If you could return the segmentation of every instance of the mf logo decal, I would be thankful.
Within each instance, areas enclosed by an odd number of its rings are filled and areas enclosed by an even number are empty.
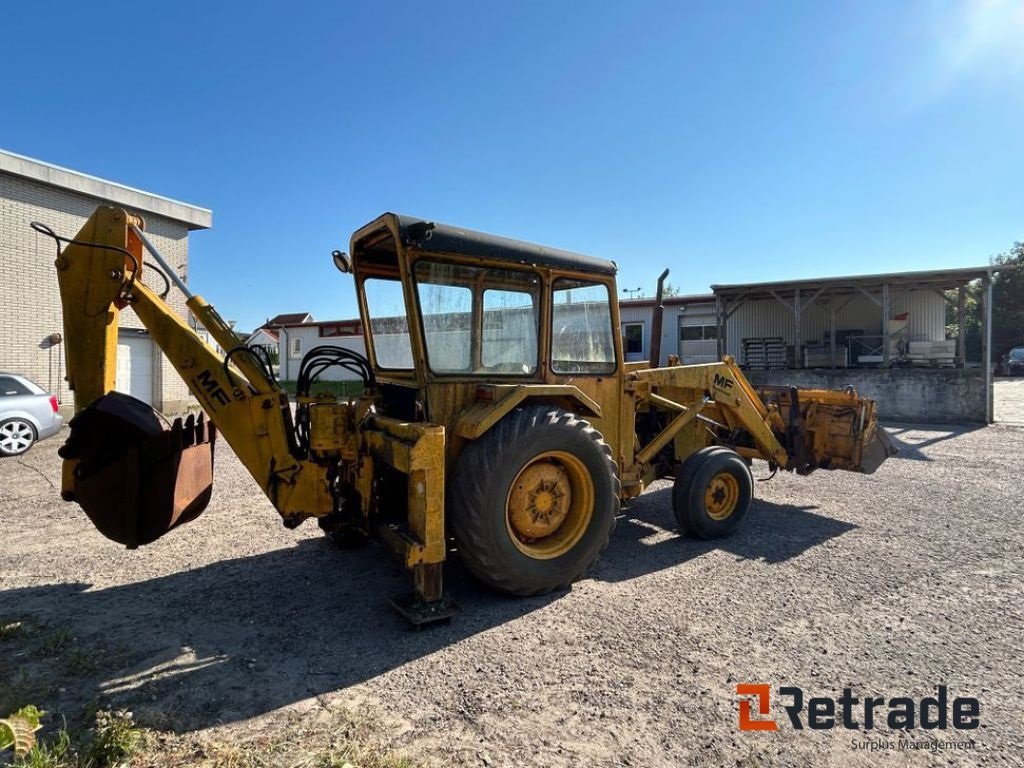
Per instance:
[[[227,405],[230,401],[228,396],[224,391],[215,377],[211,374],[209,370],[202,370],[195,379],[212,401],[220,405]]]
[[[715,373],[713,383],[715,388],[720,389],[726,392],[730,391],[734,385],[734,381],[718,373]]]
[[[772,719],[756,720],[751,717],[751,699],[742,697],[739,702],[739,727],[741,731],[774,731],[778,729],[777,723]],[[770,710],[770,686],[766,684],[737,684],[736,689],[737,696],[753,696],[757,698],[759,715],[768,715]],[[718,376],[716,373],[716,385]]]

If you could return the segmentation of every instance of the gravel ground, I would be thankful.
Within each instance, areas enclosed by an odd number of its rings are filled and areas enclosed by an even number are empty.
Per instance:
[[[997,423],[1004,423],[1024,425],[1024,378],[1007,378],[994,380],[994,417]]]
[[[42,443],[21,459],[0,461],[0,618],[48,634],[51,652],[27,656],[16,643],[0,640],[0,694],[21,691],[53,715],[73,717],[93,700],[130,706],[142,722],[180,732],[196,730],[239,741],[266,736],[296,715],[323,722],[338,708],[373,712],[383,724],[379,738],[398,751],[442,765],[565,766],[1022,764],[1022,591],[1021,470],[1024,465],[1024,428],[998,426],[975,429],[892,427],[903,453],[872,476],[820,472],[806,479],[783,474],[755,488],[758,498],[745,528],[730,540],[710,544],[682,537],[675,530],[668,483],[659,483],[626,511],[596,572],[567,592],[534,599],[510,599],[488,593],[451,562],[447,581],[463,612],[449,625],[414,633],[385,605],[385,597],[407,590],[407,580],[374,543],[349,554],[332,549],[312,525],[288,532],[221,440],[214,502],[200,519],[142,551],[126,551],[95,533],[82,512],[57,498],[59,438]],[[838,695],[846,685],[859,695],[924,697],[945,683],[952,694],[980,698],[982,722],[975,751],[864,751],[865,731],[794,731],[776,704],[777,732],[739,732],[735,688],[738,681],[800,686],[809,695]],[[957,731],[918,731],[916,738],[959,738]],[[897,737],[880,728],[874,738]]]

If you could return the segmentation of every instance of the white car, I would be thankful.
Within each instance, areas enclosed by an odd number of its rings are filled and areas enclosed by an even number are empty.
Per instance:
[[[56,434],[63,424],[63,418],[59,413],[59,403],[58,398],[24,376],[0,371],[0,457],[24,454],[35,442]]]

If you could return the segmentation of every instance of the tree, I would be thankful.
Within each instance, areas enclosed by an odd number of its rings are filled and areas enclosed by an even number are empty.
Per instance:
[[[677,296],[681,295],[680,289],[671,283],[666,281],[663,287],[663,296],[664,298]]]
[[[994,266],[1011,267],[1000,271],[993,277],[992,292],[992,360],[997,361],[1013,347],[1024,344],[1024,242],[1016,242],[1008,252],[992,257],[991,262]],[[967,285],[965,308],[966,351],[968,360],[980,360],[982,344],[982,327],[983,291],[980,280]],[[956,307],[947,303],[946,310],[946,332],[951,337],[956,337],[958,330],[958,320]],[[957,290],[946,292],[955,305],[957,298]]]
[[[1013,347],[1024,344],[1024,242],[1016,242],[1008,252],[997,256],[991,261],[995,265],[1017,268],[1004,269],[997,274],[993,282],[992,335],[993,359],[999,359]]]
[[[966,286],[965,305],[965,351],[967,360],[976,362],[981,360],[982,341],[981,336],[981,323],[982,319],[981,304],[981,288],[980,281],[974,281]],[[958,291],[954,289],[946,292],[947,297],[951,301],[946,303],[945,310],[946,334],[948,338],[957,338],[959,332],[957,303],[958,299]]]

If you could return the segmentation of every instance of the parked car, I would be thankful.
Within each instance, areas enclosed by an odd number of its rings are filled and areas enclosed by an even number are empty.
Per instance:
[[[1003,374],[1009,376],[1015,376],[1024,375],[1024,346],[1018,346],[1011,349],[1009,353],[1003,358]]]
[[[22,454],[36,442],[56,434],[63,424],[63,417],[58,413],[59,405],[58,398],[27,378],[17,374],[0,372],[0,456],[13,456]]]

